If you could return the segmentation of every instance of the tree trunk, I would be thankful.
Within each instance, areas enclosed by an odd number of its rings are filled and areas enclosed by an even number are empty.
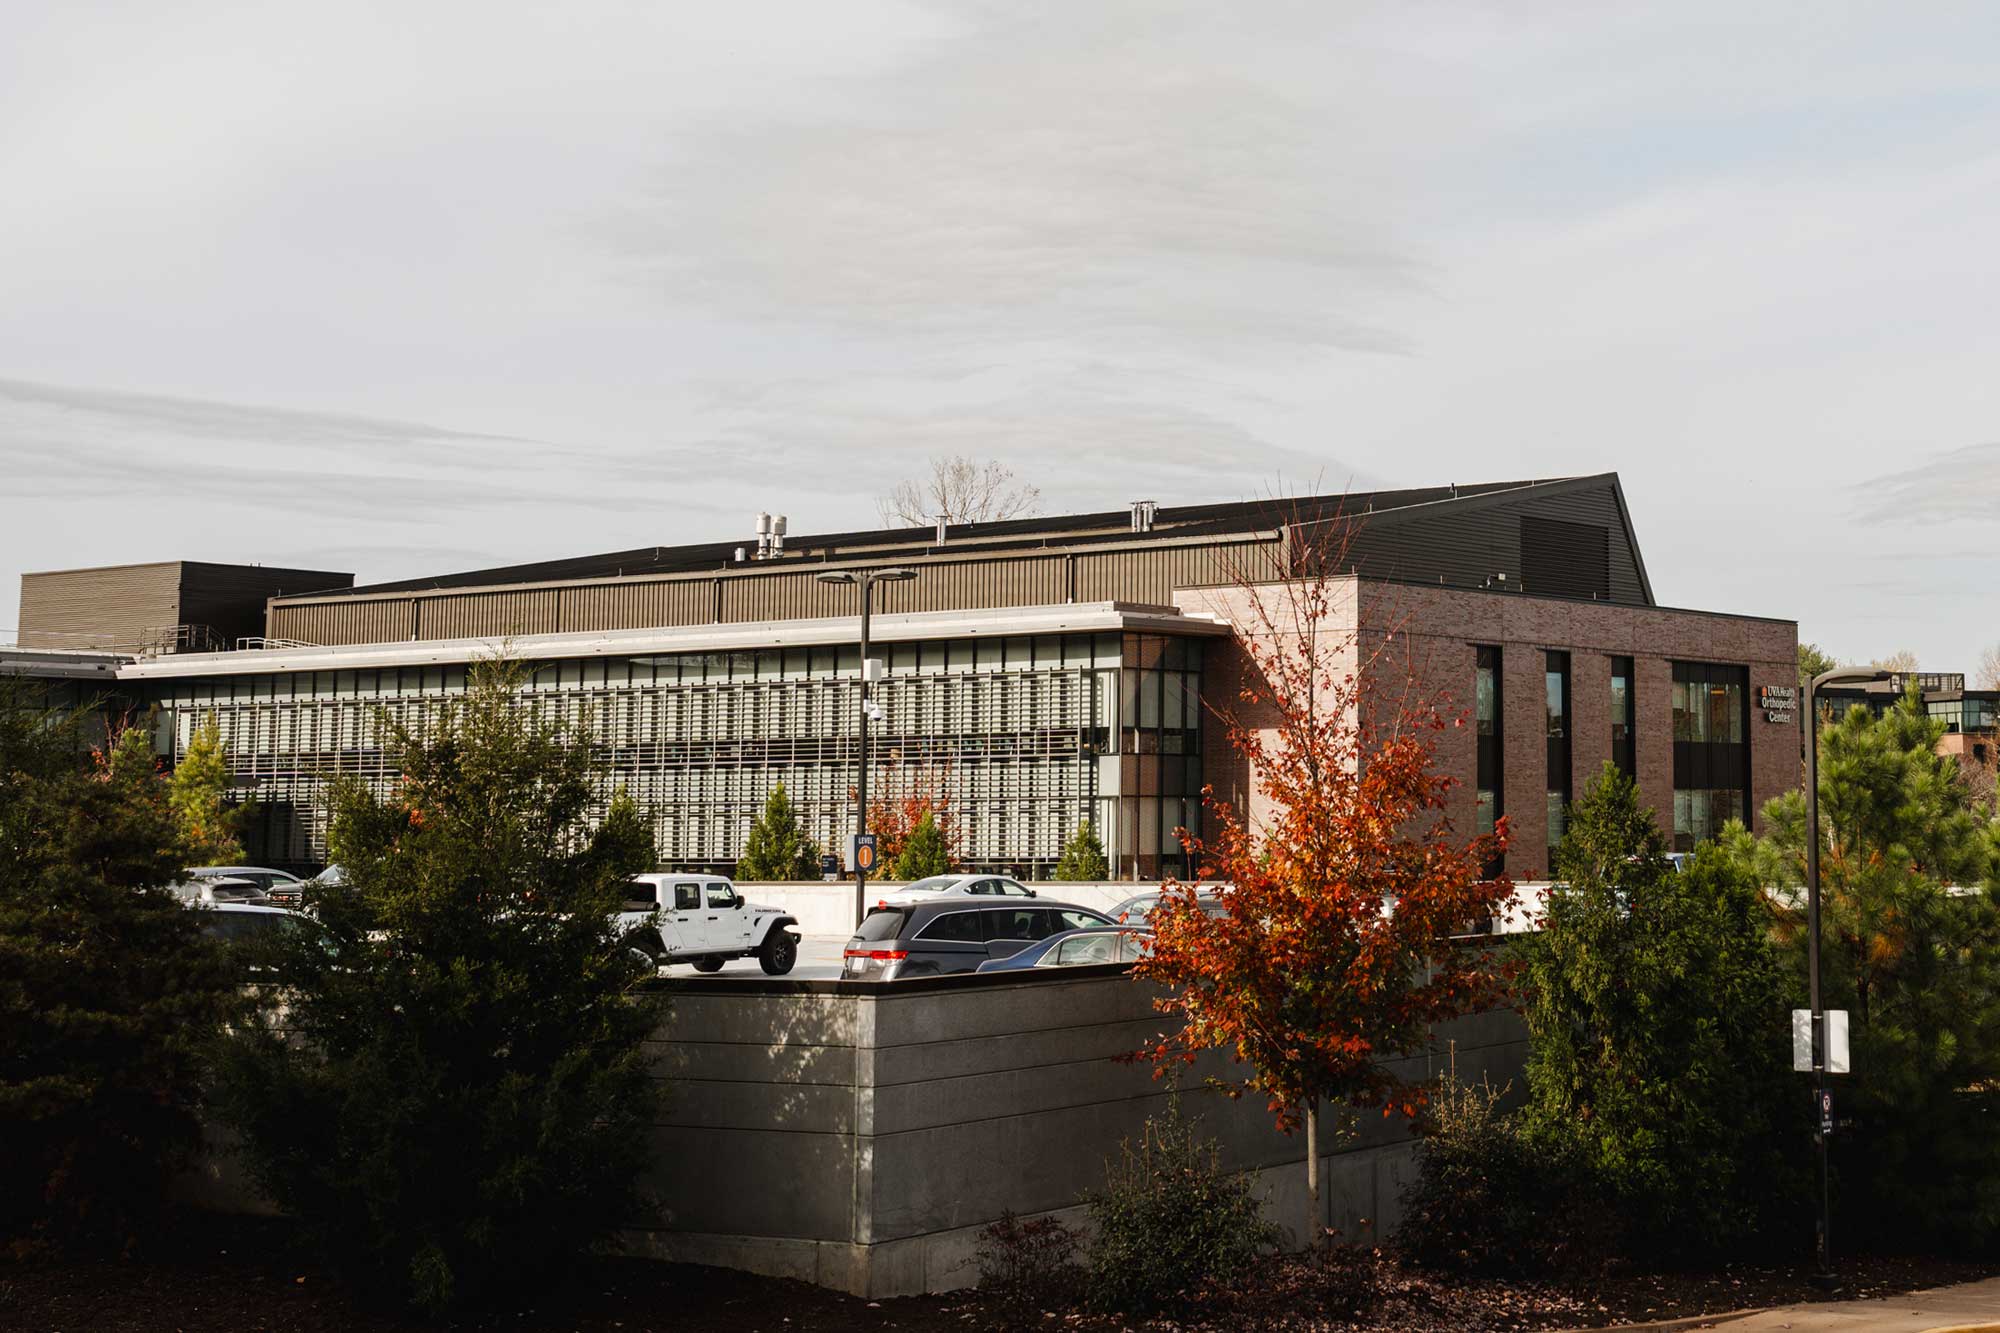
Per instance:
[[[1305,1108],[1305,1117],[1309,1222],[1306,1234],[1307,1248],[1318,1249],[1324,1236],[1323,1214],[1320,1197],[1320,1155],[1319,1151],[1317,1101],[1309,1101]]]

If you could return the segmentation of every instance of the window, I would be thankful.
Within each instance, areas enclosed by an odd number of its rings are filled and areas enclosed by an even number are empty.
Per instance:
[[[1571,782],[1572,760],[1570,693],[1571,689],[1571,660],[1568,651],[1548,651],[1545,655],[1545,706],[1547,782],[1546,793],[1546,815],[1547,845],[1551,859],[1566,832],[1566,811],[1572,796]]]
[[[740,904],[740,900],[734,892],[732,887],[726,884],[710,884],[707,891],[708,907],[713,908],[734,909]]]
[[[1053,922],[1040,920],[1049,917],[1051,913],[1030,909],[1013,910],[991,910],[980,913],[987,921],[987,939],[998,941],[1033,941],[1054,933]]]
[[[700,893],[700,885],[695,883],[677,883],[675,887],[675,911],[697,911],[701,906]]]
[[[1108,924],[1090,913],[1071,910],[1053,910],[1056,930],[1070,930],[1088,928]]]
[[[1044,958],[1044,962],[1059,966],[1105,964],[1115,961],[1115,937],[1107,934],[1094,934],[1063,941],[1054,949],[1052,958]]]
[[[1479,645],[1475,650],[1476,812],[1478,831],[1482,835],[1494,833],[1499,818],[1504,814],[1502,737],[1504,724],[1500,647]],[[1487,875],[1496,877],[1504,872],[1504,856],[1497,856],[1486,868]]]
[[[1636,753],[1634,735],[1633,659],[1629,657],[1612,657],[1611,665],[1611,759],[1618,769],[1629,777],[1636,777]]]
[[[965,943],[977,943],[983,940],[983,917],[988,914],[975,911],[960,911],[943,914],[935,918],[919,932],[919,939]]]
[[[1743,666],[1694,662],[1673,662],[1674,850],[1690,851],[1700,842],[1714,837],[1731,817],[1749,821],[1748,670]]]
[[[625,887],[625,911],[650,911],[658,907],[658,889],[654,884],[644,881],[629,881]]]

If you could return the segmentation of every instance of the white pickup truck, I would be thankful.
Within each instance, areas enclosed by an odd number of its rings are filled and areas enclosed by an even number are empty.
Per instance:
[[[730,959],[756,957],[766,975],[787,975],[797,960],[800,936],[795,918],[776,909],[747,903],[726,877],[704,874],[650,873],[628,880],[627,901],[615,920],[622,944],[645,954],[656,964],[689,962],[698,972],[715,973]]]

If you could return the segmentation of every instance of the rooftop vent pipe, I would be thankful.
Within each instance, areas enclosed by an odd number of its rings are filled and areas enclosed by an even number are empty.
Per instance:
[[[934,544],[941,546],[946,544],[948,537],[948,526],[951,515],[947,513],[939,513],[935,518],[936,535]]]
[[[1152,500],[1140,500],[1131,502],[1131,530],[1135,532],[1148,532],[1153,529],[1157,508],[1157,502]]]
[[[760,512],[756,519],[756,559],[767,559],[782,554],[787,526],[786,515],[774,516],[767,512]]]

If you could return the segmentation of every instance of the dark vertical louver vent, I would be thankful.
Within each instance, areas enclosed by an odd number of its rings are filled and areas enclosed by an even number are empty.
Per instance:
[[[1609,531],[1606,527],[1523,515],[1520,521],[1523,590],[1527,595],[1602,599],[1610,597]]]

